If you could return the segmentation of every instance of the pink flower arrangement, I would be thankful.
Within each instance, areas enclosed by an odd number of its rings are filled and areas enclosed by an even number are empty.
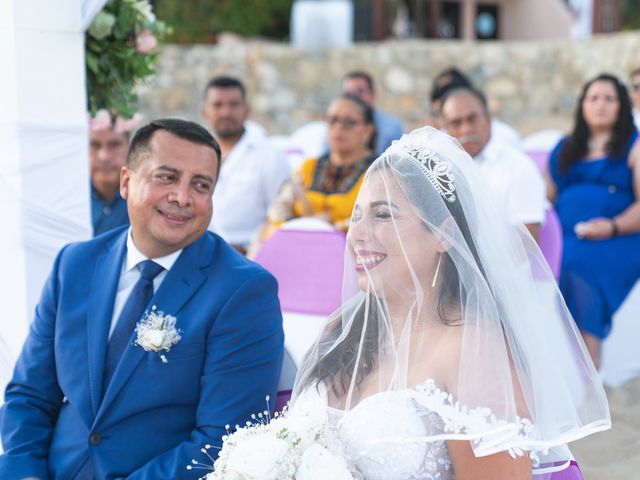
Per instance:
[[[159,41],[171,30],[161,21],[156,19],[150,0],[110,0],[104,3],[104,8],[96,15],[86,33],[85,42],[87,97],[89,110],[94,117],[91,122],[99,129],[106,128],[106,113],[98,114],[99,110],[106,109],[111,115],[111,128],[128,131],[136,127],[126,121],[118,121],[117,115],[127,118],[133,117],[137,109],[138,99],[136,87],[143,81],[155,73],[157,69]]]
[[[155,36],[147,29],[143,29],[136,39],[136,50],[143,54],[148,54],[152,52],[156,48],[157,44],[157,40]]]
[[[95,132],[105,130],[111,128],[111,122],[112,122],[110,113],[106,109],[102,109],[97,112],[95,116],[89,118],[90,131]]]
[[[140,124],[142,119],[142,115],[136,112],[131,119],[125,119],[117,115],[114,126],[114,131],[117,133],[124,133],[131,132],[137,129]]]
[[[90,131],[94,132],[111,129],[116,133],[129,133],[137,129],[141,122],[142,116],[138,113],[134,114],[132,118],[126,119],[118,115],[114,119],[112,114],[107,109],[102,109],[97,112],[95,116],[89,118],[89,123]]]

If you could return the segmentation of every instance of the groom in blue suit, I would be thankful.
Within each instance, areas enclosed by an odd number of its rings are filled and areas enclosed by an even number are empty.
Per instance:
[[[35,317],[6,393],[0,420],[4,454],[0,456],[0,479],[5,480],[194,480],[203,474],[186,468],[205,444],[220,445],[225,424],[243,424],[253,412],[265,410],[265,395],[275,396],[283,353],[283,330],[275,280],[269,273],[242,257],[216,235],[206,231],[212,214],[212,195],[220,164],[220,148],[208,132],[195,123],[167,118],[143,126],[133,138],[125,167],[121,171],[121,195],[126,199],[132,227],[110,231],[90,241],[66,246],[58,255],[35,312]],[[175,317],[180,339],[164,326],[145,338],[140,322],[148,312]]]

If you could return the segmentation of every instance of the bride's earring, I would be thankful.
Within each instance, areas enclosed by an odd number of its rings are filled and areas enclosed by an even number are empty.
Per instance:
[[[442,251],[440,254],[435,272],[431,286],[434,288],[436,284],[437,279],[442,258]]]

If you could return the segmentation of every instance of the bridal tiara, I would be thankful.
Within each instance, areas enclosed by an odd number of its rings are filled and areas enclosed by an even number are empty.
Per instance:
[[[452,166],[450,162],[439,159],[433,151],[419,147],[415,145],[409,145],[406,151],[411,159],[414,161],[433,186],[447,202],[452,203],[456,201],[454,178],[452,171]]]

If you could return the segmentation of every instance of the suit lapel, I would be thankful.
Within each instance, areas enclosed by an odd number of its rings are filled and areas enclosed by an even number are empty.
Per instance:
[[[180,310],[189,300],[206,280],[206,275],[199,269],[210,263],[213,250],[213,242],[206,234],[204,237],[183,251],[170,270],[151,300],[149,307],[154,306],[160,311],[177,317],[177,328],[184,328],[179,314]],[[136,333],[133,332],[104,396],[100,411],[102,413],[115,398],[144,357],[146,353],[141,347],[135,345]]]
[[[88,304],[87,317],[87,342],[89,381],[90,389],[89,394],[93,419],[97,413],[101,402],[104,367],[107,342],[113,313],[113,309],[123,261],[126,250],[126,231],[118,237],[98,257],[91,283],[91,292]]]

